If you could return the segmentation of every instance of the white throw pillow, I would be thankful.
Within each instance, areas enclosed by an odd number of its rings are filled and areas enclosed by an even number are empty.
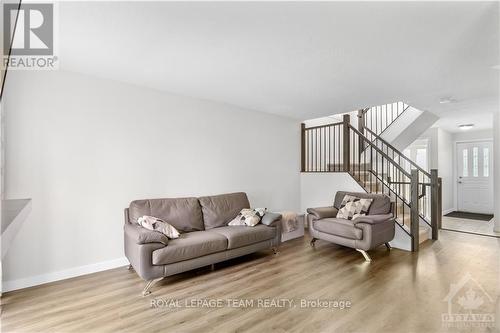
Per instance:
[[[137,223],[143,227],[147,229],[160,232],[164,234],[171,239],[179,238],[180,234],[175,227],[164,221],[158,218],[150,216],[143,216],[138,218]]]
[[[256,225],[260,222],[266,211],[266,208],[258,208],[254,209],[242,209],[238,215],[231,221],[227,224],[230,226],[252,226],[252,227]]]

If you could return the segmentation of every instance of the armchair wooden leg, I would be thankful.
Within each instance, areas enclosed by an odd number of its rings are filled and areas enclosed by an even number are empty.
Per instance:
[[[389,251],[393,248],[391,246],[388,242],[386,243],[385,244],[385,245]]]
[[[142,296],[146,296],[150,294],[151,294],[150,288],[157,282],[163,279],[163,278],[164,277],[150,280],[147,281],[146,285],[143,290],[142,295]]]
[[[366,251],[359,249],[355,249],[362,254],[367,262],[371,262],[372,260]]]
[[[310,246],[314,247],[315,245],[316,240],[317,242],[317,238],[312,238],[312,240],[310,242]]]

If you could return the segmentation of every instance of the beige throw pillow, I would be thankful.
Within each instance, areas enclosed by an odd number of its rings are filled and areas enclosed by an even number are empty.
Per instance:
[[[173,226],[166,222],[158,218],[150,216],[143,216],[138,218],[137,223],[146,229],[160,232],[164,234],[171,239],[179,238],[180,234]]]

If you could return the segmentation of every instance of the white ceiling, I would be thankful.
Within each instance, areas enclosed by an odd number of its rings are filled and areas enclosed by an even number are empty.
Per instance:
[[[246,2],[191,3],[143,2],[73,2],[60,4],[60,63],[62,69],[123,81],[189,96],[224,102],[251,109],[293,117],[301,120],[345,112],[362,107],[402,100],[411,105],[447,117],[486,114],[498,109],[498,70],[491,67],[499,65],[499,14],[497,2],[370,2],[358,3],[336,2]],[[442,97],[452,97],[457,103],[438,104]]]

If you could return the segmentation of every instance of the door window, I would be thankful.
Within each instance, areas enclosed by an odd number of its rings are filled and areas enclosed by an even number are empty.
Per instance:
[[[479,175],[479,151],[478,147],[473,147],[473,168],[472,173],[473,171],[473,177],[478,177]]]
[[[489,148],[483,148],[483,177],[489,177]]]
[[[464,149],[463,152],[463,167],[462,176],[464,177],[468,177],[468,149]]]

